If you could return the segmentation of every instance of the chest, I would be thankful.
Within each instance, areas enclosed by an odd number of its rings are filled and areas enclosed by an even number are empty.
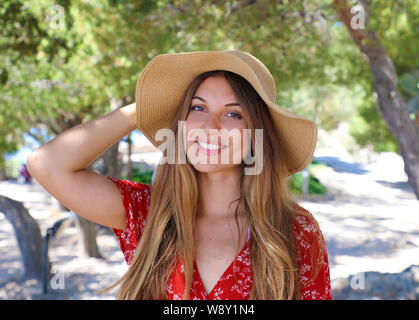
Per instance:
[[[242,224],[240,234],[234,220],[230,221],[226,220],[216,221],[202,220],[197,222],[195,233],[196,244],[195,259],[200,277],[204,286],[206,293],[209,294],[220,278],[233,262],[244,245],[248,234],[248,229],[246,225]],[[237,246],[240,240],[240,247]]]

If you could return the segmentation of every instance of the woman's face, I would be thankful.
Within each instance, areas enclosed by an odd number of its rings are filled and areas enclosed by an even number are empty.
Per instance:
[[[186,154],[190,163],[200,172],[209,172],[222,171],[239,165],[248,151],[249,146],[250,136],[244,134],[243,130],[248,128],[247,122],[244,116],[243,110],[227,80],[221,76],[217,76],[208,78],[201,83],[194,95],[191,103],[188,115],[185,122]]]

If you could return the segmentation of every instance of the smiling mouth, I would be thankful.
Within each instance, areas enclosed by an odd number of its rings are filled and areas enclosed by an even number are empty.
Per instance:
[[[208,144],[201,141],[196,141],[197,144],[201,147],[208,150],[221,150],[226,148],[229,146],[223,146],[215,144]]]
[[[221,151],[229,147],[227,146],[222,146],[215,144],[208,144],[201,141],[196,141],[196,144],[197,142],[199,152],[203,154],[208,156],[215,155],[221,153]]]

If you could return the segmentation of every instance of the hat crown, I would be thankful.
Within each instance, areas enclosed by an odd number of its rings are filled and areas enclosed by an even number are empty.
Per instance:
[[[266,94],[270,101],[275,102],[276,98],[276,88],[275,81],[272,75],[266,66],[258,59],[252,55],[246,52],[234,50],[224,50],[223,52],[233,55],[239,58],[245,62],[252,69],[262,85],[265,94]]]

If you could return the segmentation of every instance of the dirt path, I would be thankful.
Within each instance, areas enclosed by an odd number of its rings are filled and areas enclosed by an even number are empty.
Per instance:
[[[394,153],[371,154],[370,158],[374,161],[366,163],[365,158],[364,163],[348,154],[338,137],[328,136],[328,141],[316,149],[314,157],[319,161],[327,163],[330,167],[315,172],[316,177],[329,189],[330,194],[322,198],[298,201],[301,205],[313,213],[319,222],[326,241],[329,257],[331,270],[332,286],[337,290],[341,283],[338,278],[346,278],[355,274],[369,272],[400,274],[404,270],[413,265],[419,265],[419,203],[407,181],[402,158]],[[412,289],[419,298],[419,274],[415,268],[416,279]]]
[[[367,164],[358,163],[342,148],[336,147],[337,142],[329,142],[333,148],[323,147],[315,149],[315,159],[327,163],[330,167],[315,173],[321,182],[327,186],[332,195],[317,201],[301,201],[301,203],[317,217],[327,242],[331,265],[331,278],[338,278],[362,271],[398,272],[414,264],[419,264],[419,203],[407,181],[407,177],[404,171],[402,158],[394,153],[382,153],[378,155],[374,155],[375,161]]]

